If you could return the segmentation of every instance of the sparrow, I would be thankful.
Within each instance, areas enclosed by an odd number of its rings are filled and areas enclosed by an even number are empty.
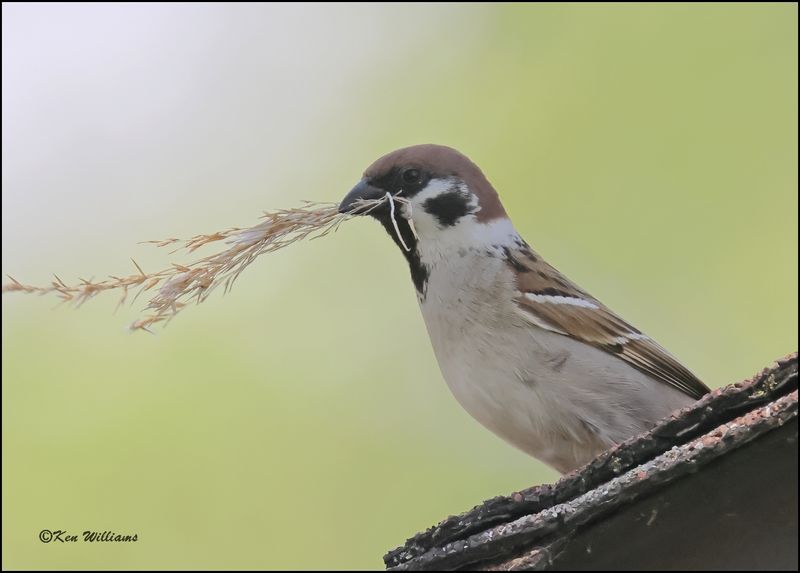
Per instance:
[[[710,392],[706,385],[658,344],[548,264],[516,231],[496,192],[479,167],[459,151],[446,146],[427,144],[403,148],[384,155],[367,168],[362,178],[340,203],[340,213],[367,214],[381,223],[406,258],[424,321],[443,377],[455,398],[472,417],[504,440],[564,474],[583,465],[603,451],[654,426],[656,422]],[[384,200],[368,210],[356,209],[366,201]]]

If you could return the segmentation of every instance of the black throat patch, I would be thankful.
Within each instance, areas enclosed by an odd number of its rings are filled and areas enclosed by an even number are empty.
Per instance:
[[[393,222],[390,206],[386,203],[370,211],[370,215],[379,220],[391,238],[398,246],[408,262],[412,278],[420,300],[424,301],[430,270],[420,259],[417,249],[417,240],[407,220],[396,211],[401,206],[397,203]],[[413,166],[395,166],[386,173],[370,179],[369,184],[394,196],[410,199],[425,189],[432,179],[440,178],[445,179],[446,175],[432,173],[424,169]],[[422,208],[437,219],[444,228],[455,225],[460,218],[475,211],[470,206],[470,196],[460,191],[456,184],[451,189],[424,202]],[[412,182],[406,179],[409,169],[413,169],[416,173]],[[406,250],[404,244],[411,250]],[[398,236],[398,230],[402,240]]]
[[[370,215],[379,221],[406,258],[410,269],[412,280],[420,298],[424,299],[429,273],[428,267],[421,262],[417,249],[418,242],[406,218],[396,212],[394,218],[403,241],[399,239],[392,220],[389,205],[382,205],[378,208],[373,210]],[[410,250],[405,249],[403,242]]]

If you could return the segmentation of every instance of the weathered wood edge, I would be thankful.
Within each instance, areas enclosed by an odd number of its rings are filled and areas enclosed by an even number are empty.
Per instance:
[[[463,565],[462,560],[442,559],[446,548],[460,547],[465,550],[480,538],[480,533],[490,531],[493,536],[496,528],[574,500],[677,446],[685,445],[725,423],[797,389],[797,352],[785,357],[748,380],[716,390],[689,407],[677,413],[649,431],[603,453],[586,466],[565,476],[555,484],[536,486],[510,495],[493,498],[461,515],[449,517],[436,526],[409,539],[404,546],[390,552],[384,557],[387,567],[400,570],[426,568],[451,568]],[[491,546],[479,550],[462,551],[464,558],[474,562],[490,558]],[[541,535],[551,528],[542,523]]]

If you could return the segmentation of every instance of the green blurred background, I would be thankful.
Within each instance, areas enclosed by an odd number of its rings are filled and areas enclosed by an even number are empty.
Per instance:
[[[797,345],[797,6],[793,4],[681,5],[339,5],[19,5],[3,3],[3,272],[32,283],[132,271],[128,256],[152,271],[171,259],[138,241],[252,224],[262,210],[293,206],[303,199],[338,201],[377,155],[422,141],[449,144],[469,154],[493,180],[519,230],[551,263],[662,343],[713,387],[745,378]],[[186,312],[155,336],[125,332],[141,304],[113,313],[115,298],[95,301],[76,311],[33,296],[3,295],[2,365],[3,381],[3,568],[379,568],[382,554],[419,530],[492,496],[558,478],[555,473],[489,434],[460,409],[439,375],[403,259],[376,223],[364,220],[345,224],[335,236],[304,243],[257,261],[241,278],[233,292]],[[42,544],[36,536],[43,528],[138,533],[136,544]]]

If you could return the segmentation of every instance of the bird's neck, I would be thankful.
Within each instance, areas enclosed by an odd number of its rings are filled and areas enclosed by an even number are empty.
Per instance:
[[[409,265],[411,276],[419,298],[423,300],[426,296],[428,283],[433,273],[451,275],[454,268],[463,267],[465,270],[475,265],[476,257],[502,257],[506,249],[518,244],[520,239],[510,220],[506,218],[500,218],[487,222],[478,222],[472,215],[460,221],[455,225],[442,229],[430,230],[424,225],[415,225],[416,234],[404,217],[395,217],[396,227],[390,218],[380,220],[383,226],[405,257]]]
[[[471,255],[482,256],[502,256],[506,248],[512,247],[518,244],[520,239],[509,218],[500,218],[485,222],[479,222],[474,215],[462,218],[456,225],[442,229],[437,229],[433,232],[419,231],[420,238],[417,244],[417,252],[422,263],[432,268],[455,259],[462,259],[467,258]]]

